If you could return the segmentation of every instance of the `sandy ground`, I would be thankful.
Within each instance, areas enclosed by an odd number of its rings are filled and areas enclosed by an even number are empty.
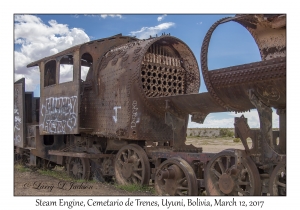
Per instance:
[[[81,196],[131,196],[139,195],[140,196],[145,196],[154,195],[149,192],[140,191],[134,192],[129,192],[117,188],[113,185],[108,183],[92,182],[80,182],[66,181],[49,176],[39,174],[39,172],[30,170],[31,171],[21,172],[15,168],[14,173],[14,195],[17,196],[70,196],[74,195]]]
[[[244,147],[241,142],[237,142],[237,143],[232,140],[235,139],[230,137],[218,138],[214,138],[196,137],[187,138],[186,144],[191,144],[195,146],[196,147],[202,147],[203,151],[203,153],[217,153],[222,151],[223,150],[231,148],[236,149],[244,149]],[[248,145],[250,149],[251,147],[251,140],[248,140]]]
[[[17,196],[70,196],[74,195],[83,196],[87,196],[91,195],[96,196],[146,196],[154,195],[149,191],[145,191],[129,192],[117,188],[112,184],[107,183],[91,182],[86,182],[78,183],[80,182],[67,181],[49,176],[40,174],[39,172],[29,169],[22,172],[15,167],[14,174],[14,195]],[[186,144],[192,144],[197,147],[203,147],[203,152],[212,153],[216,153],[229,148],[243,149],[241,142],[237,143],[233,142],[233,138],[219,138],[215,139],[194,137],[196,138],[187,138]]]

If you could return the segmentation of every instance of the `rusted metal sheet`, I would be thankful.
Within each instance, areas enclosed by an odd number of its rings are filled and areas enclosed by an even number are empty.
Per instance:
[[[80,117],[80,108],[87,109],[81,105],[83,92],[89,88],[95,91],[93,97],[99,94],[94,90],[98,90],[97,81],[81,81],[81,66],[90,66],[90,74],[93,78],[93,67],[95,70],[101,56],[110,49],[115,46],[126,43],[130,40],[135,40],[135,38],[129,37],[123,37],[119,35],[105,39],[97,40],[80,45],[74,47],[54,55],[29,64],[28,67],[32,66],[39,65],[41,73],[40,121],[40,132],[42,135],[57,134],[78,134],[83,131],[91,132],[94,127],[86,127],[88,123],[84,123],[86,116]],[[73,81],[62,83],[59,80],[59,68],[61,64],[70,64],[73,68]],[[81,117],[83,122],[81,124]]]
[[[54,96],[57,94],[48,94],[53,96],[49,97],[41,97],[40,122],[40,133],[44,135],[45,134],[65,134],[78,133],[78,120],[77,122],[78,114],[78,96],[74,93],[73,95],[69,94],[62,96]]]
[[[256,107],[249,101],[248,90],[253,90],[257,96],[258,94],[261,101],[269,106],[276,108],[285,108],[286,104],[286,45],[285,40],[286,32],[285,25],[279,28],[273,28],[272,24],[274,20],[282,17],[280,16],[273,16],[271,19],[262,15],[238,15],[234,18],[223,18],[211,26],[204,39],[201,51],[201,67],[205,83],[210,94],[220,105],[229,111],[243,112]],[[240,23],[251,33],[257,44],[260,50],[262,61],[247,64],[209,71],[207,64],[207,55],[209,43],[213,32],[218,25],[225,23],[229,21],[234,21]]]
[[[211,159],[215,154],[216,153],[204,153],[202,152],[202,148],[197,147],[197,148],[192,145],[186,145],[182,147],[177,149],[178,148],[168,147],[159,146],[153,147],[145,147],[145,152],[146,150],[147,155],[153,159],[167,159],[175,157],[179,157],[185,160],[190,164],[194,166],[191,167],[196,167],[197,164],[200,163],[200,165],[204,165],[210,161]]]
[[[261,56],[262,60],[269,60],[275,58],[282,57],[286,56],[286,14],[270,15],[256,14],[258,15],[236,15],[234,21],[239,23],[245,27],[251,34],[255,40],[258,46]]]
[[[89,158],[100,158],[113,157],[116,155],[110,154],[94,154],[80,153],[70,152],[66,152],[58,150],[49,150],[48,153],[50,155],[64,156],[68,157],[72,157]]]
[[[40,86],[41,84],[40,97],[40,113],[39,118],[40,131],[41,135],[52,134],[74,134],[78,133],[79,127],[78,119],[79,119],[79,100],[80,93],[79,89],[80,84],[79,75],[79,51],[75,51],[72,55],[73,55],[73,80],[74,81],[60,84],[59,81],[59,62],[58,57],[56,60],[48,61],[42,61],[40,65],[41,77]],[[47,75],[51,70],[54,75],[50,84]],[[54,61],[55,65],[51,66],[46,65],[46,64]]]
[[[95,41],[71,48],[65,51],[30,64],[28,66],[40,65],[41,79],[40,117],[39,122],[41,135],[58,134],[71,134],[88,133],[94,135],[119,139],[146,140],[154,140],[162,144],[182,146],[184,144],[189,111],[193,111],[193,120],[200,122],[203,114],[207,115],[208,110],[202,112],[198,109],[182,110],[183,104],[177,114],[172,110],[165,111],[165,107],[157,104],[165,103],[165,97],[170,97],[198,93],[200,82],[199,68],[196,60],[190,48],[183,42],[177,38],[167,35],[141,40],[118,35],[112,37]],[[58,79],[59,71],[59,65],[69,61],[73,66],[73,81],[60,84]],[[85,81],[80,81],[80,65],[86,65],[90,68]],[[203,100],[206,106],[215,106],[216,111],[224,110],[218,108],[208,95],[203,94]],[[169,124],[166,117],[167,113],[169,117]],[[200,100],[196,101],[190,97],[193,103]],[[157,100],[151,100],[154,96]]]
[[[153,140],[161,142],[166,142],[173,141],[173,135],[176,142],[184,142],[188,117],[185,112],[180,116],[181,120],[175,131],[169,126],[164,123],[165,119],[165,110],[157,106],[157,103],[148,99],[157,96],[167,96],[180,95],[198,92],[200,83],[199,71],[196,59],[190,49],[180,40],[174,37],[167,35],[143,40],[133,41],[113,48],[104,54],[99,62],[92,72],[89,72],[86,80],[93,84],[93,88],[85,90],[82,100],[81,113],[81,126],[95,129],[92,134],[114,138],[130,139],[137,140]]]
[[[38,125],[27,125],[27,137],[26,135],[27,143],[27,148],[30,148],[35,149],[36,147],[36,143],[37,139],[41,138],[39,136],[39,132]]]
[[[18,147],[23,148],[26,146],[25,129],[25,125],[26,121],[25,116],[25,80],[24,78],[19,80],[14,84],[14,145]]]
[[[192,121],[200,123],[203,123],[206,117],[209,113],[219,112],[223,112],[227,111],[226,109],[221,106],[212,98],[210,94],[206,92],[207,93],[194,94],[174,95],[176,96],[159,97],[149,98],[149,101],[152,101],[156,103],[157,107],[163,109],[161,110],[166,109],[166,104],[168,104],[168,110],[172,110],[173,113],[182,113],[191,114],[192,116]]]

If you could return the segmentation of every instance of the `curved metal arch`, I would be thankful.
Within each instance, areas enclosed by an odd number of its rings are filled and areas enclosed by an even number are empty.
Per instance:
[[[223,107],[228,111],[236,111],[238,107],[235,107],[229,104],[224,102],[217,94],[210,79],[210,75],[208,68],[208,50],[209,44],[212,34],[218,25],[231,21],[235,21],[245,27],[250,33],[254,39],[259,49],[262,60],[264,61],[272,59],[279,57],[285,57],[285,48],[286,50],[285,41],[285,24],[284,20],[280,22],[280,24],[276,22],[276,18],[278,18],[281,16],[275,16],[269,19],[263,15],[238,15],[234,17],[226,17],[219,20],[212,25],[205,36],[202,44],[200,57],[201,61],[201,68],[203,75],[204,80],[208,90],[213,98]],[[237,110],[240,111],[245,111],[243,110]]]

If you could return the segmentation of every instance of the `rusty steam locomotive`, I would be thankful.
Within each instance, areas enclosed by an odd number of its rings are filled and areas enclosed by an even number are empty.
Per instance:
[[[167,34],[143,40],[132,37],[118,35],[85,43],[71,48],[29,64],[28,67],[38,66],[40,70],[40,98],[34,98],[32,92],[25,92],[25,78],[14,83],[14,146],[17,154],[28,158],[29,165],[52,167],[56,165],[64,165],[70,176],[80,179],[88,179],[93,177],[100,181],[104,181],[113,177],[120,184],[134,183],[144,185],[153,182],[157,195],[198,195],[204,189],[208,195],[286,195],[286,15],[236,15],[235,17],[221,19],[211,26],[204,39],[201,51],[201,69],[208,92],[198,93],[200,85],[200,77],[198,65],[194,55],[188,46],[182,41]],[[235,119],[235,135],[241,139],[245,150],[228,149],[216,154],[212,153],[203,153],[201,148],[185,144],[189,113],[194,121],[202,124],[208,114],[214,112],[244,112],[254,108],[258,110],[260,121],[260,130],[251,130],[243,116]],[[229,21],[234,21],[241,24],[251,33],[259,48],[262,60],[258,62],[209,71],[207,65],[207,54],[210,38],[216,27]],[[70,65],[73,70],[73,80],[65,83],[59,80],[60,65]],[[279,116],[280,131],[272,131],[272,108],[276,109]],[[89,71],[85,80],[81,79],[81,67],[88,67]],[[252,138],[252,148],[248,146],[246,139]]]

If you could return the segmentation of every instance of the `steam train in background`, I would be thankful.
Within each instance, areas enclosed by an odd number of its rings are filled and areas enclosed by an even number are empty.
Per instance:
[[[56,165],[64,165],[69,175],[78,179],[87,179],[94,178],[102,182],[114,177],[119,184],[133,183],[143,185],[153,182],[157,195],[198,195],[205,190],[208,195],[286,195],[286,15],[238,15],[234,17],[221,19],[211,26],[204,39],[201,51],[201,69],[208,92],[198,93],[200,85],[200,77],[198,65],[194,55],[188,46],[178,38],[168,35],[164,35],[142,40],[120,34],[107,38],[91,41],[65,50],[56,54],[31,63],[27,67],[39,66],[40,72],[40,98],[33,97],[33,92],[25,92],[25,78],[14,83],[14,145],[16,154],[28,158],[28,165],[52,168]],[[235,119],[235,136],[241,138],[245,150],[227,149],[218,153],[203,153],[201,148],[185,144],[189,113],[194,122],[203,123],[208,113],[233,111],[244,112],[254,108],[258,110],[260,121],[260,130],[250,130],[244,115]],[[207,65],[207,55],[210,38],[216,27],[231,20],[241,24],[251,33],[259,48],[262,61],[209,71]],[[73,80],[66,82],[60,81],[60,65],[69,65],[73,70]],[[279,115],[280,127],[279,131],[272,131],[272,108],[276,109]],[[84,67],[89,68],[85,81],[80,78]],[[247,140],[250,136],[252,140],[252,147],[248,147]]]

